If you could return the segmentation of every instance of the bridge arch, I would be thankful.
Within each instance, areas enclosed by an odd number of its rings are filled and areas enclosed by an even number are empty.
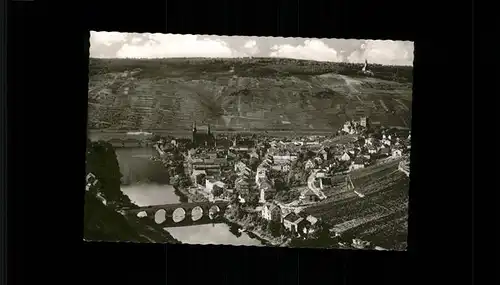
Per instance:
[[[208,214],[210,219],[212,220],[217,217],[217,216],[221,214],[221,208],[217,205],[212,205],[209,210],[209,212]]]
[[[202,207],[198,206],[195,206],[191,211],[191,217],[192,221],[196,221],[200,220],[203,216],[204,215],[204,211]]]
[[[160,224],[164,223],[166,219],[166,211],[163,209],[159,209],[159,210],[155,212],[154,217],[155,223]]]
[[[186,212],[184,208],[180,207],[175,209],[172,215],[172,219],[174,223],[178,223],[183,221],[186,217]]]
[[[136,216],[139,218],[149,217],[148,216],[148,215],[147,211],[142,211],[138,212]]]

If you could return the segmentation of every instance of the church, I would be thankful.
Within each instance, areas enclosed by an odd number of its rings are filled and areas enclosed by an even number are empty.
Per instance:
[[[211,132],[211,128],[209,123],[207,133],[199,133],[197,130],[196,126],[196,122],[193,122],[192,135],[192,141],[193,145],[195,148],[200,147],[214,147],[215,145],[215,138],[213,134]]]

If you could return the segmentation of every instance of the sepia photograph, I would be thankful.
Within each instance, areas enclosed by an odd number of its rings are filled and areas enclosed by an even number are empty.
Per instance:
[[[164,34],[91,31],[90,36],[84,219],[84,240],[121,242],[314,248],[407,251],[414,42],[368,39],[332,39]]]

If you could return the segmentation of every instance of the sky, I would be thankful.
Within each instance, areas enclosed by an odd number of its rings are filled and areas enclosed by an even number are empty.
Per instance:
[[[413,42],[407,41],[372,40],[341,39],[292,38],[270,37],[224,36],[165,34],[105,32],[91,31],[90,42],[90,57],[95,58],[160,58],[193,57],[231,58],[240,57],[275,57],[300,59],[335,62],[343,62],[360,63],[366,60],[370,63],[389,65],[413,65],[414,49]]]

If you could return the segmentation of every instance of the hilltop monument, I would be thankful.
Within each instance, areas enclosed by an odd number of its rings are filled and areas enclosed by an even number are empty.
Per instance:
[[[363,67],[361,71],[363,74],[372,76],[374,75],[372,71],[367,69],[368,65],[368,62],[366,58],[365,61],[365,62]]]

